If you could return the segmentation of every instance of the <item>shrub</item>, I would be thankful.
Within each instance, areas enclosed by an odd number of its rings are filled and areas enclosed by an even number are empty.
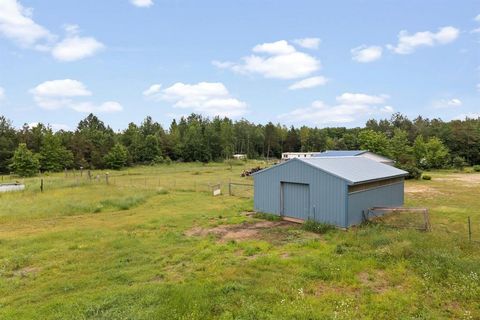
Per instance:
[[[331,225],[331,224],[319,222],[310,219],[305,221],[302,227],[304,230],[320,234],[324,234],[331,230],[335,229],[335,226]]]
[[[407,164],[403,165],[398,165],[396,166],[400,169],[408,172],[408,175],[404,178],[409,179],[415,179],[419,180],[422,175],[422,170],[415,166],[410,164]]]
[[[432,179],[431,176],[427,175],[422,175],[422,179],[425,180],[431,180]]]
[[[480,172],[480,165],[477,165],[473,166],[473,171],[478,172]]]
[[[464,158],[460,156],[455,156],[452,160],[452,166],[456,169],[463,171],[464,168],[467,164]]]

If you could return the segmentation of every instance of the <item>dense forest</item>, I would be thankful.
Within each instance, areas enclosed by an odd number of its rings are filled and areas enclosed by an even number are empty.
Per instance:
[[[153,164],[174,161],[219,161],[231,158],[234,153],[245,153],[250,158],[279,158],[282,152],[317,151],[336,149],[367,149],[394,159],[399,166],[410,170],[449,167],[460,167],[480,164],[480,119],[455,120],[448,122],[437,119],[418,118],[411,120],[398,112],[389,119],[367,121],[363,128],[351,128],[337,127],[329,128],[291,127],[270,123],[264,125],[252,123],[244,119],[236,121],[226,118],[207,118],[194,114],[171,123],[167,130],[149,116],[139,125],[130,122],[127,128],[117,133],[92,113],[80,121],[75,131],[62,131],[54,132],[48,126],[41,124],[31,127],[25,124],[21,129],[16,129],[10,120],[0,115],[0,173],[14,172],[23,175],[32,175],[40,171],[59,171],[65,168],[118,168],[139,164]]]

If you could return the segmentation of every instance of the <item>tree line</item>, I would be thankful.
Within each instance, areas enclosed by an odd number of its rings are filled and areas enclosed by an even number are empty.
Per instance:
[[[343,149],[348,150],[365,149],[394,159],[398,166],[406,169],[414,174],[417,169],[426,169],[463,166],[480,164],[480,118],[448,121],[418,117],[412,120],[397,112],[389,119],[367,121],[364,127],[350,128],[340,127],[320,128],[303,126],[296,128],[270,122],[264,125],[252,123],[244,119],[236,121],[226,118],[216,117],[212,119],[195,114],[172,121],[167,130],[149,116],[140,124],[130,123],[126,129],[116,132],[92,113],[80,121],[76,129],[71,131],[63,130],[55,132],[48,126],[41,124],[32,127],[25,124],[21,129],[16,129],[6,117],[0,115],[0,173],[14,172],[21,175],[33,175],[41,171],[60,171],[66,168],[102,169],[107,168],[117,169],[140,164],[154,164],[175,161],[196,161],[205,162],[229,159],[236,153],[246,154],[250,158],[279,158],[282,152],[301,152]]]

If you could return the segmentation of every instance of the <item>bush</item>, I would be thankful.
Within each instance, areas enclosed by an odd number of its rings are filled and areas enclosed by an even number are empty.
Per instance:
[[[419,180],[422,175],[422,170],[415,166],[410,164],[407,164],[403,165],[398,165],[396,166],[400,169],[408,172],[408,175],[404,178],[407,179],[415,179]]]
[[[324,223],[312,220],[311,221],[310,219],[305,221],[302,227],[304,230],[320,234],[324,234],[331,230],[335,229],[335,226],[332,225],[327,223]]]
[[[422,179],[425,180],[431,180],[432,179],[431,176],[427,175],[422,175]]]
[[[480,172],[480,165],[477,165],[473,166],[473,171],[478,172]]]
[[[456,169],[463,171],[464,168],[467,164],[464,158],[460,156],[457,156],[452,159],[452,166]]]

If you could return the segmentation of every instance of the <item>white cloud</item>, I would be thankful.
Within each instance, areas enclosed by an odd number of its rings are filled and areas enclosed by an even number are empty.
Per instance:
[[[308,54],[298,51],[284,39],[273,43],[266,43],[255,46],[252,51],[257,54],[250,55],[242,58],[243,63],[224,62],[214,61],[213,64],[220,68],[228,68],[238,73],[245,74],[260,74],[266,78],[287,79],[293,79],[305,77],[320,69],[321,65],[319,61],[314,57]]]
[[[391,106],[385,106],[381,108],[380,111],[380,112],[385,113],[386,113],[390,114],[394,112],[394,108]]]
[[[295,83],[290,86],[289,87],[290,90],[294,90],[311,88],[324,85],[328,82],[328,79],[322,76],[317,76],[305,79],[304,79]]]
[[[353,105],[357,104],[364,105],[376,105],[385,103],[386,101],[389,97],[388,95],[376,95],[378,96],[359,93],[350,93],[346,92],[348,93],[344,93],[341,95],[336,97],[337,102],[341,103],[342,104]]]
[[[89,113],[110,113],[119,112],[123,110],[123,109],[122,105],[117,102],[113,101],[108,101],[99,105],[89,102],[72,103],[70,106],[72,109],[78,112]]]
[[[85,86],[82,82],[76,80],[68,79],[61,80],[56,80],[46,81],[38,85],[34,88],[30,92],[36,96],[49,97],[66,97],[85,96],[89,96],[92,94]]]
[[[5,96],[5,91],[3,87],[0,87],[0,101],[5,99],[6,95]]]
[[[351,49],[352,59],[358,62],[365,63],[371,62],[377,60],[381,58],[383,49],[381,47],[377,46],[369,46],[364,45]]]
[[[232,68],[235,64],[236,63],[226,61],[226,62],[219,61],[217,60],[213,60],[212,63],[214,66],[220,69],[225,69]]]
[[[149,7],[153,5],[153,0],[130,0],[130,2],[134,5],[138,7]]]
[[[17,0],[2,0],[0,3],[0,34],[2,34],[6,37],[14,41],[23,47],[33,47],[38,46],[42,47],[52,41],[55,37],[47,29],[33,21],[33,9],[23,7]]]
[[[381,99],[367,99],[364,97],[381,97],[379,96],[371,96],[364,94],[357,94],[357,99],[344,99],[344,97],[351,97],[349,92],[337,97],[339,104],[331,106],[319,100],[313,102],[310,107],[302,108],[298,108],[288,113],[280,115],[279,118],[286,119],[295,123],[308,123],[314,125],[341,124],[351,123],[365,118],[370,116],[387,113],[393,113],[394,109],[390,106],[379,107],[380,104],[384,103],[387,98],[387,96]]]
[[[304,38],[300,39],[297,39],[293,42],[300,46],[307,49],[318,49],[321,42],[321,39],[317,38]]]
[[[398,42],[396,46],[391,45],[387,45],[387,48],[398,54],[410,54],[414,52],[417,47],[426,46],[432,47],[436,45],[440,45],[449,43],[457,39],[460,33],[458,29],[451,26],[447,26],[439,29],[436,33],[428,31],[418,32],[411,35],[405,30],[400,31],[398,38]]]
[[[144,90],[142,94],[147,97],[154,97],[160,93],[161,93],[162,84],[152,84],[148,89]]]
[[[472,33],[480,33],[480,28],[476,28],[470,31]],[[480,22],[480,14],[478,14],[474,19],[474,21],[479,22]]]
[[[26,9],[16,0],[0,0],[0,33],[16,42],[22,47],[31,48],[39,51],[50,52],[54,58],[63,61],[72,61],[82,59],[93,55],[105,47],[104,45],[92,37],[79,37],[79,27],[76,25],[65,25],[67,36],[62,40],[58,42],[58,36],[52,34],[49,30],[33,21],[32,9]]]
[[[245,114],[247,110],[246,103],[232,97],[226,87],[221,83],[202,82],[195,84],[185,84],[180,82],[162,90],[156,84],[144,91],[144,95],[160,101],[165,101],[172,102],[174,108],[191,109],[195,112],[201,113],[210,116],[217,116],[237,117]]]
[[[281,40],[276,42],[270,43],[265,43],[257,45],[252,49],[253,52],[260,53],[265,53],[273,55],[283,55],[293,53],[297,50],[286,41],[285,40]]]
[[[480,92],[480,84],[479,82],[476,86],[478,92]]]
[[[446,108],[454,108],[462,106],[462,104],[463,104],[461,100],[457,98],[454,98],[450,99],[444,99],[436,101],[433,104],[434,108],[439,108],[437,109]]]
[[[100,113],[115,112],[121,111],[123,108],[118,102],[110,101],[97,105],[89,101],[78,101],[79,98],[91,96],[92,94],[83,83],[77,80],[67,79],[60,80],[56,80],[46,81],[38,85],[34,88],[29,90],[38,106],[47,110],[54,110],[64,108],[69,108],[79,112],[98,112]]]
[[[58,60],[70,62],[92,56],[97,53],[106,47],[102,43],[91,37],[81,37],[76,35],[74,36],[69,36],[64,39],[60,42],[56,44],[52,50],[52,56]]]

